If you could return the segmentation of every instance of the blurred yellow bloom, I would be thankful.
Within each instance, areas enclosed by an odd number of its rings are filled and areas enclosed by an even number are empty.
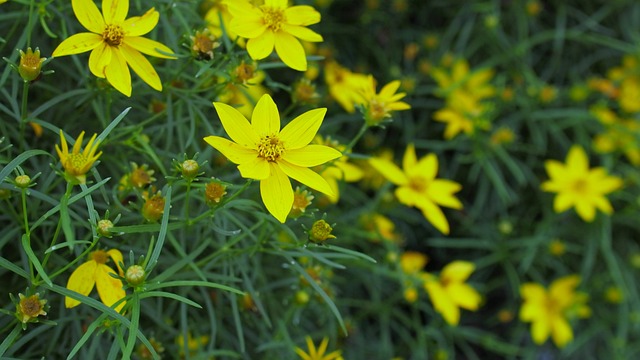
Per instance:
[[[363,86],[361,94],[364,101],[363,105],[365,109],[365,120],[370,126],[377,125],[384,120],[391,117],[391,112],[396,111],[407,110],[411,108],[409,104],[400,100],[405,97],[406,93],[396,93],[402,83],[398,80],[393,81],[384,86],[379,93],[376,93],[376,80],[369,74],[367,81],[367,86]]]
[[[244,47],[245,43],[244,39],[238,37],[238,35],[230,29],[229,25],[232,17],[225,3],[225,0],[214,0],[204,17],[208,30],[217,38],[222,38],[223,34],[223,27],[228,37],[232,42],[238,40],[238,44],[242,47]]]
[[[110,257],[116,265],[119,275],[123,277],[123,271],[119,264],[123,262],[123,255],[118,249],[112,249],[108,251],[101,250],[93,251],[90,255],[90,260],[79,266],[71,275],[68,280],[67,288],[86,296],[89,294],[95,285],[97,288],[100,299],[106,306],[110,306],[126,296],[122,281],[111,276],[110,274],[115,274],[112,268],[106,265]],[[69,297],[65,297],[65,307],[70,308],[77,306],[80,302]],[[126,303],[122,302],[116,307],[116,311],[120,311]]]
[[[314,343],[310,336],[305,336],[308,352],[306,352],[302,349],[298,347],[295,347],[295,352],[299,355],[302,360],[342,360],[341,350],[336,350],[330,353],[325,354],[329,341],[327,337],[324,337],[317,350]]]
[[[208,136],[203,139],[223,154],[232,162],[238,164],[238,169],[243,177],[260,180],[261,195],[266,208],[275,218],[284,223],[293,203],[294,197],[289,177],[327,195],[333,194],[329,184],[320,175],[309,169],[342,156],[340,152],[327,146],[310,144],[322,123],[327,108],[310,110],[295,118],[280,131],[280,116],[276,105],[270,95],[263,95],[255,106],[250,123],[239,111],[226,104],[214,102],[214,106],[226,132],[233,141],[217,136]]]
[[[230,30],[242,37],[249,39],[246,44],[247,51],[252,59],[257,60],[263,59],[270,55],[274,49],[282,61],[289,67],[299,71],[307,71],[307,62],[304,48],[298,39],[311,42],[323,42],[322,36],[305,27],[320,22],[321,14],[309,5],[289,6],[287,0],[265,0],[265,4],[257,7],[245,0],[230,0],[225,2],[232,17],[229,26]]]
[[[355,165],[349,162],[347,156],[343,155],[335,161],[321,169],[321,174],[330,186],[333,192],[333,195],[327,195],[328,200],[332,203],[337,203],[340,198],[340,186],[339,182],[358,182],[363,176],[362,170]],[[323,139],[321,136],[316,136],[314,143],[331,147],[343,153],[345,146],[337,142],[328,137]]]
[[[576,293],[575,289],[580,282],[580,277],[576,275],[570,275],[556,280],[551,284],[548,291],[541,285],[536,283],[524,283],[519,290],[524,302],[520,310],[520,320],[524,322],[531,322],[531,333],[533,341],[539,345],[543,344],[550,335],[557,346],[561,348],[568,344],[573,338],[573,332],[568,322],[568,318],[577,317],[583,318],[590,316],[590,309],[586,304],[587,298],[584,294]]]
[[[326,63],[324,70],[325,74],[325,81],[329,88],[329,94],[339,103],[342,108],[352,114],[355,110],[355,104],[363,102],[361,93],[362,89],[366,87],[369,80],[366,75],[352,72],[348,69],[339,65],[336,61],[331,61]]]
[[[473,134],[476,128],[487,129],[490,127],[488,120],[484,116],[487,110],[487,106],[477,100],[473,97],[466,93],[455,91],[452,96],[448,99],[445,107],[435,112],[433,116],[434,120],[447,124],[445,130],[443,137],[448,140],[453,138],[462,132],[468,135]]]
[[[425,274],[425,281],[424,286],[433,304],[435,311],[441,314],[447,323],[451,325],[458,325],[460,317],[460,308],[472,311],[476,311],[479,307],[482,298],[476,290],[465,282],[475,269],[475,264],[464,261],[454,261],[444,267],[439,277],[429,274]]]
[[[461,91],[467,94],[477,100],[485,99],[496,95],[496,88],[489,82],[493,77],[494,73],[493,69],[488,68],[471,72],[468,63],[465,59],[456,59],[450,70],[441,68],[432,69],[432,75],[438,84],[439,89],[438,94],[443,97],[448,97],[451,92],[456,91]]]
[[[606,170],[601,167],[590,169],[588,157],[582,147],[574,144],[569,151],[565,164],[555,160],[549,160],[545,161],[545,167],[550,179],[541,184],[542,191],[557,193],[554,202],[554,211],[559,213],[573,207],[583,220],[590,222],[594,220],[597,208],[606,214],[613,214],[613,208],[605,195],[622,187],[622,180],[614,176],[608,176]]]
[[[86,145],[83,151],[81,153],[81,148],[84,135],[84,131],[82,131],[76,140],[70,154],[67,142],[62,130],[60,130],[61,148],[56,144],[55,148],[62,165],[69,180],[75,183],[84,184],[86,181],[86,174],[101,155],[102,151],[96,154],[99,143],[95,141],[97,134],[94,134]]]
[[[406,149],[403,160],[403,171],[392,162],[381,158],[370,158],[370,164],[388,180],[399,186],[395,191],[395,195],[402,204],[419,208],[427,220],[442,233],[449,234],[450,230],[448,221],[438,205],[455,209],[462,209],[463,205],[453,194],[461,190],[461,185],[451,180],[436,179],[438,168],[438,160],[435,154],[429,154],[417,160],[414,145],[410,144]]]
[[[419,273],[424,267],[428,261],[428,257],[420,252],[412,251],[407,251],[401,254],[400,261],[400,266],[403,272],[408,275],[414,275]]]
[[[218,96],[217,101],[230,105],[237,109],[244,117],[250,117],[254,109],[257,99],[260,99],[264,94],[268,94],[269,90],[262,84],[266,76],[264,71],[254,71],[253,65],[243,63],[236,67],[232,75],[232,79],[236,82],[229,82],[224,89]]]
[[[131,82],[131,77],[128,66],[146,83],[156,90],[161,91],[162,87],[161,81],[157,73],[151,64],[141,53],[161,58],[174,59],[172,50],[161,43],[142,37],[155,28],[159,19],[159,13],[153,7],[143,15],[125,19],[129,10],[129,0],[102,0],[102,15],[92,0],[72,0],[72,7],[78,20],[89,32],[76,34],[63,41],[53,52],[53,57],[76,54],[91,51],[89,59],[89,68],[94,75],[100,78],[104,78],[117,90],[127,96],[131,96],[132,87]]]

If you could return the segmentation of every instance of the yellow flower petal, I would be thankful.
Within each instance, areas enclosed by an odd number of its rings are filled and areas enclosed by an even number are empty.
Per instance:
[[[442,271],[440,276],[444,282],[463,282],[467,280],[467,279],[475,269],[475,265],[471,262],[463,261],[457,260],[459,261],[454,261],[445,266]]]
[[[176,59],[176,56],[166,55],[164,53],[173,54],[173,51],[162,43],[149,39],[143,37],[135,36],[125,36],[124,43],[132,47],[142,53],[145,54],[156,57],[170,59]],[[160,53],[158,50],[162,51],[163,53]]]
[[[565,211],[573,206],[575,201],[573,193],[564,192],[560,192],[555,196],[553,205],[555,213],[560,213]]]
[[[251,162],[247,162],[241,163],[238,167],[242,177],[247,178],[259,180],[264,180],[270,176],[270,171],[269,162],[263,158],[256,156]]]
[[[100,78],[105,78],[105,73],[104,75],[105,67],[111,62],[112,52],[111,48],[106,42],[102,42],[99,46],[93,49],[90,54],[89,61],[89,68],[93,75]]]
[[[595,218],[596,211],[594,205],[590,202],[588,198],[577,198],[575,204],[575,209],[578,214],[584,221],[588,222],[592,222]]]
[[[126,61],[133,71],[146,83],[154,89],[158,91],[162,91],[162,84],[159,76],[149,61],[139,52],[133,48],[123,43],[119,48]]]
[[[236,109],[223,103],[215,102],[213,104],[219,117],[225,131],[233,141],[246,148],[251,149],[255,149],[260,140],[259,136],[246,118]]]
[[[417,158],[415,150],[415,147],[413,143],[409,144],[408,144],[403,157],[403,161],[402,165],[405,172],[406,172],[415,167],[417,163]]]
[[[275,42],[275,34],[271,31],[265,31],[259,36],[251,38],[247,41],[246,48],[251,58],[255,60],[260,60],[265,58],[270,55],[273,51]]]
[[[159,20],[159,12],[154,9],[156,8],[150,8],[146,13],[141,16],[136,16],[125,20],[122,26],[125,32],[126,36],[132,37],[145,35],[155,28]]]
[[[101,35],[99,35],[92,33],[78,33],[64,40],[54,51],[52,55],[54,57],[77,54],[92,50],[102,43],[103,40]]]
[[[462,209],[463,207],[462,203],[454,196],[452,194],[460,191],[462,187],[460,184],[453,181],[442,179],[434,179],[429,184],[426,190],[426,193],[429,198],[438,205],[455,209]]]
[[[540,285],[536,283],[526,283],[520,286],[520,294],[522,298],[526,301],[533,301],[539,303],[545,301],[546,297],[546,290]]]
[[[79,135],[77,139],[76,139],[72,149],[72,153],[76,154],[80,153],[82,145],[83,139],[85,133],[83,130]]]
[[[380,90],[379,95],[382,98],[389,98],[393,96],[399,88],[401,84],[401,83],[398,79],[387,84]]]
[[[323,42],[323,37],[319,34],[310,29],[302,26],[286,24],[282,24],[282,30],[302,40],[310,42]]]
[[[459,323],[460,315],[460,309],[449,299],[448,295],[439,283],[435,281],[427,281],[424,285],[425,289],[428,293],[434,308],[434,310],[441,314],[447,323],[451,325],[456,325]]]
[[[413,168],[405,169],[405,171],[409,177],[415,176],[419,176],[426,179],[431,180],[435,179],[438,171],[438,159],[436,155],[432,153],[430,153],[419,160],[417,164]]]
[[[107,24],[115,24],[119,25],[124,21],[127,15],[129,8],[129,0],[102,0],[102,11],[104,19]]]
[[[307,63],[305,51],[300,42],[295,37],[288,33],[280,31],[274,34],[275,36],[275,48],[276,52],[282,61],[289,67],[295,70],[302,71],[307,71]]]
[[[288,0],[264,0],[265,6],[277,8],[286,8],[288,4]]]
[[[405,174],[392,162],[386,159],[378,158],[373,157],[369,159],[369,164],[389,181],[390,181],[396,185],[402,186],[408,184],[409,180]]]
[[[241,19],[233,18],[229,25],[231,31],[239,36],[250,39],[256,38],[267,32],[267,26],[264,24],[261,13],[254,13],[244,12]]]
[[[442,233],[446,235],[450,234],[450,229],[449,224],[442,210],[434,203],[430,200],[424,197],[419,197],[415,200],[416,202],[416,207],[420,208],[425,218],[438,230]],[[396,191],[396,195],[399,193]]]
[[[125,59],[120,50],[116,48],[112,52],[112,58],[109,64],[105,68],[105,76],[108,82],[117,90],[128,97],[130,97],[132,89],[130,72]]]
[[[285,126],[280,133],[279,138],[284,144],[285,148],[289,150],[297,149],[307,145],[311,142],[316,135],[324,119],[327,109],[325,108],[318,108],[306,112],[298,116]]]
[[[96,270],[96,287],[100,298],[103,303],[108,306],[111,306],[119,300],[125,297],[126,293],[123,288],[123,284],[121,280],[114,278],[109,274],[116,274],[109,266],[102,264],[97,264],[98,268]],[[125,304],[123,301],[116,307],[116,311],[120,311]]]
[[[407,186],[402,186],[395,189],[395,194],[399,202],[407,206],[413,207],[418,205],[419,199],[422,199],[424,197],[423,194],[418,192],[411,188]],[[426,199],[427,202],[431,200]]]
[[[313,171],[305,167],[297,166],[282,160],[278,161],[278,165],[283,172],[288,176],[296,180],[305,185],[325,194],[332,196],[334,195],[331,188],[325,179]]]
[[[294,165],[304,167],[311,167],[323,164],[327,162],[341,157],[342,153],[328,146],[320,145],[315,145],[311,144],[294,150],[288,150],[284,153],[282,158],[286,161]]]
[[[216,136],[208,136],[204,138],[207,143],[223,154],[227,159],[236,164],[240,164],[253,162],[257,157],[257,150],[250,149],[224,138]]]
[[[532,338],[534,342],[538,345],[543,344],[548,338],[550,334],[551,330],[550,325],[546,317],[539,317],[534,321],[532,322],[531,331]]]
[[[92,260],[84,263],[77,268],[70,276],[67,283],[67,289],[71,290],[86,296],[90,293],[94,286],[95,282],[95,273],[98,264]],[[70,308],[77,306],[80,302],[69,297],[65,297],[65,307]]]
[[[264,94],[257,103],[252,114],[251,123],[253,129],[260,137],[278,135],[280,131],[280,116],[276,105],[270,95]]]
[[[353,182],[361,180],[365,173],[358,167],[348,162],[339,161],[334,163],[334,168],[339,169],[341,173],[338,178],[346,182]]]
[[[287,19],[287,23],[291,25],[300,25],[305,26],[315,24],[321,21],[321,14],[311,6],[305,5],[300,5],[298,6],[292,6],[285,9],[285,15]]]
[[[573,340],[573,335],[572,330],[566,319],[562,317],[556,317],[551,325],[551,332],[552,338],[555,344],[560,348],[564,347]]]
[[[120,276],[124,276],[124,272],[121,266],[120,265],[121,263],[124,264],[123,255],[119,250],[115,249],[112,249],[107,251],[107,253],[113,261],[117,268]]]
[[[72,0],[72,7],[75,15],[79,22],[88,30],[94,33],[99,34],[103,32],[105,27],[105,23],[102,15],[95,4],[93,0]]]
[[[452,300],[461,308],[473,311],[477,310],[482,300],[481,296],[474,288],[467,284],[461,283],[452,283],[447,286],[446,290]]]
[[[570,149],[567,156],[566,161],[567,167],[570,172],[575,173],[584,173],[588,172],[589,168],[589,161],[588,157],[586,153],[582,147],[578,145],[573,145]]]
[[[274,163],[269,163],[270,167],[270,176],[266,179],[260,181],[260,188],[262,200],[268,210],[276,219],[282,223],[286,221],[287,216],[291,209],[294,197],[290,181],[286,174],[281,170],[279,166]]]

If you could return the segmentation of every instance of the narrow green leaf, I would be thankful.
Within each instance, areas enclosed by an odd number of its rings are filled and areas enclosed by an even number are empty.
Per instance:
[[[29,276],[27,272],[19,267],[13,263],[2,257],[0,257],[0,267],[2,267],[15,273],[25,278],[25,279],[29,279]]]
[[[146,291],[145,293],[141,294],[139,298],[142,299],[152,297],[163,297],[173,299],[182,302],[186,304],[197,308],[202,310],[202,306],[195,302],[189,299],[179,295],[172,293],[161,291]]]
[[[53,158],[49,153],[41,150],[27,150],[21,154],[16,157],[3,168],[0,172],[0,183],[2,183],[9,174],[18,166],[28,159],[34,156],[41,155],[45,155],[49,156]]]
[[[33,265],[38,273],[42,277],[43,281],[51,287],[52,283],[41,264],[39,260],[33,251],[29,242],[29,239],[25,233],[22,237],[21,241],[26,254],[30,261]]]

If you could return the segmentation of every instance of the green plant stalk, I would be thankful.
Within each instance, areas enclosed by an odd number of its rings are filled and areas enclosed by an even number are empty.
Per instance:
[[[27,108],[29,88],[29,81],[23,80],[23,88],[21,106],[21,114],[20,129],[20,133],[21,139],[23,143],[23,148],[26,149],[26,144],[25,131],[27,120]]]
[[[21,200],[25,233],[29,243],[31,242],[29,225],[27,207],[26,197],[26,193],[27,189],[22,189],[21,194]],[[34,269],[33,265],[31,261],[29,261],[29,270],[31,282],[33,284],[37,283],[38,278],[34,276]]]
[[[66,192],[63,197],[62,202],[64,202],[64,206],[67,206],[68,201],[70,197],[73,186],[71,183],[67,182]],[[55,232],[51,242],[49,248],[53,247],[56,243],[58,238],[61,227],[61,219],[57,224]],[[43,269],[45,267],[52,253],[53,252],[48,252],[45,256],[42,262]],[[36,281],[40,281],[39,274],[36,278]]]
[[[355,137],[352,139],[342,152],[344,154],[348,154],[351,150],[355,145],[362,137],[365,134],[366,130],[370,127],[365,122],[359,130]]]
[[[33,19],[33,14],[34,10],[35,0],[31,0],[30,2],[29,9],[29,13],[27,29],[27,46],[30,47],[31,45],[31,38]]]

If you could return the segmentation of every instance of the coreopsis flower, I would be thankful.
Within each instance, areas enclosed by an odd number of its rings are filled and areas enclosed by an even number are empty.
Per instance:
[[[265,0],[265,4],[257,7],[245,0],[234,0],[225,2],[232,17],[229,26],[230,30],[242,37],[247,38],[246,48],[251,58],[255,60],[264,59],[272,53],[274,49],[282,61],[289,67],[299,71],[307,71],[307,62],[304,48],[298,39],[310,42],[323,42],[322,36],[306,27],[320,22],[321,14],[312,7],[307,5],[295,6],[289,6],[287,0]]]
[[[301,187],[296,187],[294,194],[294,199],[291,210],[288,217],[296,218],[300,216],[305,212],[307,208],[311,203],[314,197],[308,190],[303,190],[299,188]]]
[[[421,272],[424,267],[428,261],[428,257],[422,253],[414,251],[406,251],[401,254],[400,261],[400,267],[405,274],[410,275],[416,275]]]
[[[365,74],[355,73],[333,61],[326,63],[324,70],[325,72],[325,81],[329,88],[329,93],[333,99],[335,99],[345,111],[351,113],[355,112],[355,105],[363,102],[361,93],[363,88],[367,86],[368,78]]]
[[[436,312],[440,313],[448,324],[455,325],[459,324],[460,314],[460,308],[476,312],[482,299],[479,293],[472,287],[465,282],[475,269],[475,264],[464,261],[455,261],[445,266],[438,277],[431,274],[425,274],[425,279],[424,286],[430,298]]]
[[[297,117],[280,131],[280,116],[276,105],[270,95],[263,95],[255,106],[250,123],[239,111],[226,104],[214,102],[214,106],[226,132],[233,141],[217,136],[208,136],[203,139],[223,154],[232,162],[237,164],[242,177],[259,180],[262,199],[267,209],[275,218],[284,223],[293,203],[293,192],[289,177],[325,194],[332,195],[332,191],[327,181],[308,167],[317,166],[342,156],[340,152],[328,146],[309,144],[315,136],[326,114],[326,108],[310,110]]]
[[[366,123],[371,126],[380,124],[382,121],[391,117],[391,112],[396,111],[407,110],[412,107],[408,104],[400,100],[405,97],[406,93],[396,93],[402,83],[398,80],[392,81],[384,86],[379,93],[376,93],[376,81],[370,74],[368,77],[368,84],[361,89],[362,100],[365,111],[364,115]]]
[[[434,120],[445,123],[446,126],[443,137],[448,140],[453,138],[461,132],[470,135],[474,133],[477,128],[486,130],[490,127],[490,123],[486,116],[489,109],[487,105],[467,93],[455,91],[448,99],[445,107],[435,112],[433,116]]]
[[[444,179],[436,179],[438,168],[438,160],[435,154],[431,153],[418,160],[416,156],[414,145],[410,144],[405,151],[402,170],[391,161],[381,158],[370,158],[369,163],[388,180],[398,186],[395,191],[395,195],[402,204],[419,208],[427,220],[443,234],[449,234],[450,230],[448,221],[439,206],[462,210],[463,205],[453,194],[461,190],[461,185],[453,181]]]
[[[589,168],[589,159],[583,148],[576,144],[570,149],[566,158],[566,164],[553,160],[545,161],[545,167],[550,179],[541,184],[542,191],[557,193],[554,200],[554,212],[560,213],[574,206],[579,216],[585,221],[590,222],[594,220],[597,208],[606,214],[613,214],[613,209],[606,195],[622,187],[622,180],[617,177],[608,175],[603,167]]]
[[[107,265],[109,258],[114,262],[117,268],[119,275],[123,277],[123,271],[119,264],[123,262],[123,255],[118,249],[112,249],[107,251],[101,250],[94,251],[89,255],[89,260],[78,267],[71,275],[68,279],[67,288],[86,296],[90,293],[95,285],[97,288],[100,299],[106,306],[111,306],[126,296],[122,281],[109,275],[115,273],[111,267]],[[79,301],[69,297],[65,297],[65,307],[72,308],[81,303]],[[120,311],[126,303],[122,302],[116,307],[116,311]]]
[[[204,19],[210,32],[217,38],[222,38],[223,34],[223,29],[229,39],[238,43],[241,47],[245,47],[245,40],[238,37],[238,35],[230,29],[229,25],[232,17],[225,3],[225,0],[213,0],[204,17]]]
[[[317,349],[313,341],[310,336],[306,336],[305,338],[307,346],[307,353],[302,349],[298,347],[294,349],[297,355],[303,360],[342,360],[341,350],[336,350],[330,353],[325,354],[327,350],[328,344],[328,337],[324,337]]]
[[[125,19],[129,10],[129,0],[102,0],[102,15],[92,0],[72,0],[72,7],[79,22],[90,32],[86,32],[73,35],[62,42],[53,52],[53,57],[71,55],[91,51],[89,59],[89,68],[96,77],[104,78],[117,90],[127,96],[131,96],[132,87],[129,67],[146,83],[156,90],[162,91],[162,84],[160,78],[151,64],[141,53],[152,56],[168,59],[175,59],[173,51],[162,43],[142,37],[155,28],[159,19],[159,12],[152,8],[142,15]]]
[[[534,342],[539,345],[543,344],[550,335],[556,345],[561,348],[573,340],[573,332],[568,320],[572,318],[584,318],[590,316],[590,310],[586,303],[588,299],[585,293],[576,293],[575,289],[580,282],[580,277],[576,275],[570,275],[557,279],[552,283],[547,291],[542,285],[535,283],[524,283],[519,290],[524,302],[520,310],[520,320],[524,322],[531,322],[531,335]]]
[[[471,72],[468,62],[464,59],[458,59],[453,62],[449,73],[449,69],[437,68],[432,71],[432,75],[438,84],[438,94],[443,97],[448,97],[455,98],[451,92],[463,92],[477,100],[485,99],[494,96],[496,92],[496,88],[489,82],[493,77],[494,71],[489,68]]]
[[[29,322],[36,322],[39,315],[46,316],[47,314],[45,307],[47,300],[45,299],[40,299],[39,293],[34,293],[36,294],[30,296],[26,296],[19,292],[19,298],[18,303],[16,306],[16,316],[22,323],[24,329],[24,325]]]
[[[102,151],[96,154],[99,143],[95,141],[98,134],[93,135],[82,151],[81,148],[84,135],[84,131],[82,131],[76,140],[70,154],[67,142],[62,130],[60,130],[61,148],[56,144],[55,148],[65,172],[68,182],[83,184],[86,183],[86,174],[101,155]]]

